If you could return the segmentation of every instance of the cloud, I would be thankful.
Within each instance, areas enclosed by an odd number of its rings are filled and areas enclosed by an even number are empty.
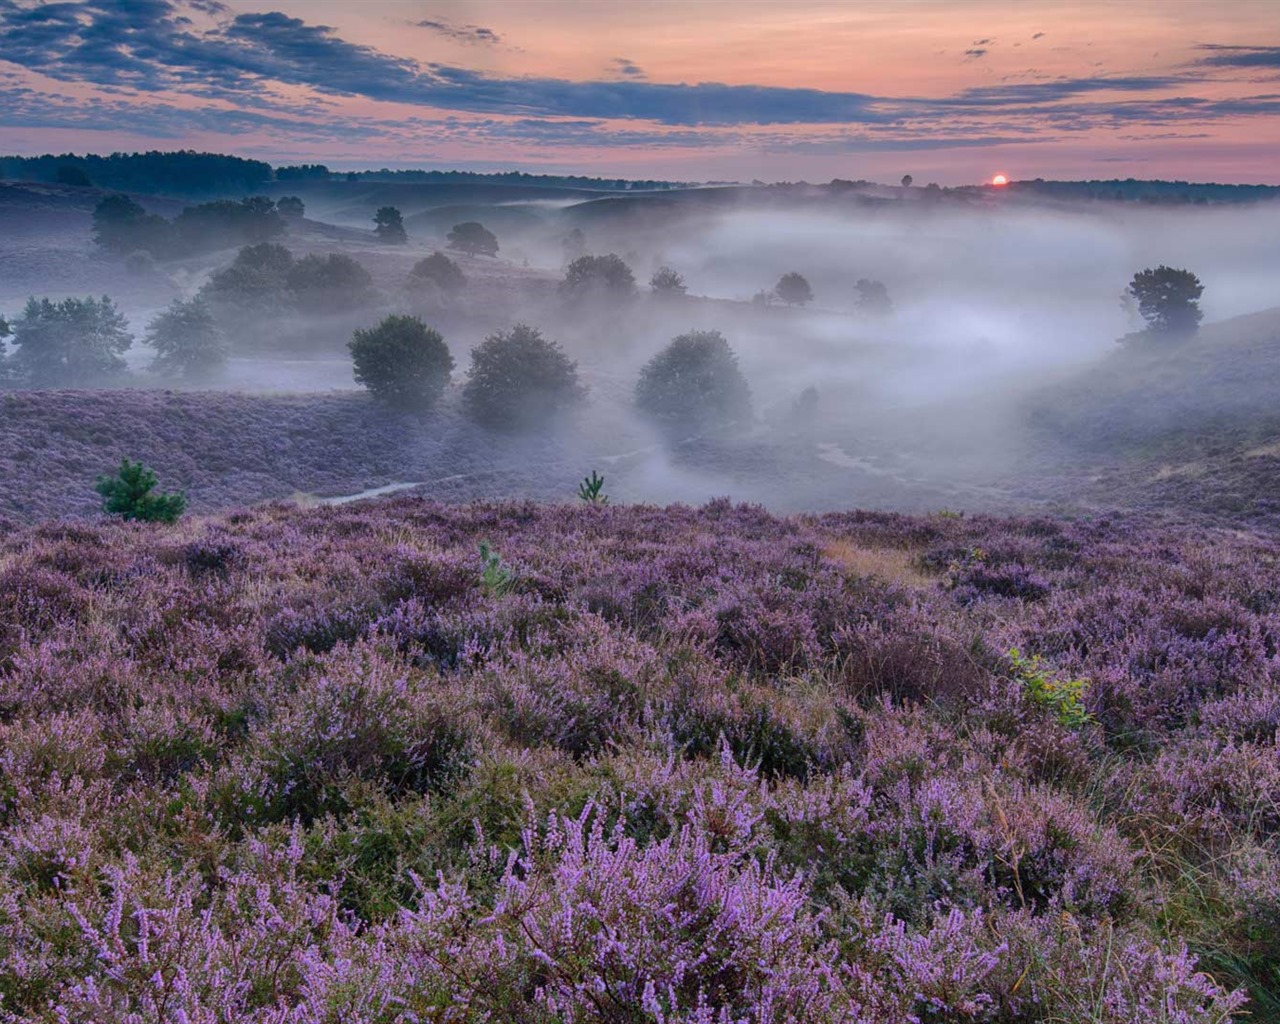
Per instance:
[[[1032,40],[1038,40],[1044,37],[1047,34],[1043,32],[1037,32],[1032,35]]]
[[[1202,59],[1200,63],[1207,65],[1246,68],[1273,68],[1280,69],[1280,46],[1247,46],[1211,44],[1201,44],[1197,49],[1211,51],[1213,55]]]
[[[617,73],[624,76],[643,79],[647,76],[643,69],[632,61],[626,58],[614,58],[612,62],[613,70]]]
[[[456,41],[475,44],[498,44],[502,38],[492,30],[481,26],[471,25],[456,26],[447,22],[435,20],[422,20],[414,23],[416,27],[427,29],[443,35]]]
[[[985,48],[972,48],[965,51],[965,55],[975,59],[979,59],[986,55],[989,51]]]

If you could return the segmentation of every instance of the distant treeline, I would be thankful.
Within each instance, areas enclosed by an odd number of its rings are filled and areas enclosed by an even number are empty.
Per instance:
[[[252,192],[273,179],[272,167],[266,162],[225,155],[190,151],[167,152],[151,151],[143,153],[114,153],[110,155],[48,154],[34,157],[0,156],[0,177],[28,181],[55,182],[129,192],[162,195],[228,194]]]
[[[688,183],[654,180],[610,179],[584,176],[531,174],[515,171],[495,173],[488,173],[454,170],[402,170],[332,171],[323,164],[279,167],[276,172],[277,180],[343,180],[405,182],[441,184],[446,183],[480,183],[510,185],[528,185],[614,191],[670,189],[688,187]]]
[[[1012,181],[1007,189],[1061,198],[1083,198],[1167,204],[1249,202],[1280,197],[1280,186],[1207,183],[1191,183],[1183,181],[1141,180],[1131,178],[1122,180],[1054,181],[1041,179]]]

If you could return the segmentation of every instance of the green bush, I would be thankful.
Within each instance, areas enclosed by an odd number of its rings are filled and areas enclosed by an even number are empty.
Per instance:
[[[70,298],[57,302],[45,299],[30,298],[21,316],[12,326],[15,349],[15,367],[21,380],[36,386],[80,386],[94,383],[123,371],[127,367],[120,355],[131,347],[133,340],[126,320],[109,297]]]
[[[381,241],[392,244],[405,244],[408,239],[403,223],[400,211],[392,206],[385,206],[378,209],[374,217],[375,232]]]
[[[572,262],[567,269],[565,278],[559,289],[562,295],[574,299],[581,299],[594,297],[618,299],[633,296],[636,287],[633,273],[628,265],[617,255],[612,253],[602,256],[582,256]]]
[[[391,315],[383,319],[376,327],[355,331],[349,346],[353,359],[355,380],[366,387],[378,399],[400,408],[426,408],[435,404],[448,384],[454,361],[440,333],[424,324],[417,316]]]
[[[175,373],[190,377],[200,376],[217,369],[225,363],[228,355],[226,342],[214,319],[208,304],[203,298],[198,297],[188,301],[176,300],[148,324],[145,341],[157,351],[151,370],[160,373]]]
[[[466,283],[465,275],[457,263],[444,254],[437,251],[417,262],[410,272],[408,284],[412,290],[422,285],[433,285],[446,294],[459,291]]]
[[[124,458],[115,476],[100,476],[94,488],[103,498],[103,510],[109,514],[128,520],[169,523],[174,523],[181,517],[187,506],[186,496],[181,492],[162,494],[152,494],[158,481],[155,473],[140,462],[132,462]]]
[[[576,365],[555,343],[544,339],[537,329],[517,323],[510,331],[490,336],[472,352],[472,362],[463,394],[464,407],[476,421],[491,427],[511,429],[531,426],[548,421],[578,405],[585,399],[586,388],[579,382]]]
[[[635,403],[640,410],[658,423],[682,429],[735,426],[749,421],[751,413],[750,393],[733,351],[719,331],[693,331],[677,337],[642,369],[635,391]]]
[[[496,236],[477,222],[466,222],[454,226],[447,235],[448,248],[474,255],[496,256],[500,246]]]

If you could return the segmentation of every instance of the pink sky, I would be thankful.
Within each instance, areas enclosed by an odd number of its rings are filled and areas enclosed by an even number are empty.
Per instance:
[[[914,178],[948,184],[985,180],[998,170],[1020,178],[1145,177],[1280,183],[1280,9],[1271,2],[978,3],[686,2],[605,3],[532,0],[464,3],[213,0],[74,0],[42,9],[34,0],[0,0],[0,151],[13,152],[193,147],[335,166],[471,166],[687,179]]]

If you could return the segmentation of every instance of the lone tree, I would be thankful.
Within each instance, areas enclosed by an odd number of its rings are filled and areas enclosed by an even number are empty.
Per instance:
[[[667,297],[677,297],[685,295],[687,291],[686,282],[678,272],[667,266],[662,266],[652,276],[649,283],[652,292],[656,295]]]
[[[375,398],[399,409],[416,410],[430,408],[439,400],[449,382],[454,361],[440,333],[429,327],[417,316],[389,315],[373,328],[356,330],[349,345],[353,360],[355,380],[367,388]]]
[[[629,266],[616,254],[611,253],[603,256],[586,255],[574,260],[567,269],[565,279],[559,286],[560,294],[572,299],[601,298],[619,299],[633,296],[636,287],[634,276]]]
[[[877,280],[863,278],[857,281],[855,287],[857,294],[856,305],[859,310],[866,313],[876,315],[885,315],[892,312],[893,305],[885,285]]]
[[[496,256],[500,246],[495,235],[478,222],[466,222],[454,226],[447,235],[447,247],[471,255],[479,255]]]
[[[145,341],[157,351],[151,367],[154,372],[192,377],[207,375],[225,364],[229,351],[224,336],[218,327],[208,303],[202,298],[198,297],[189,301],[177,300],[148,323]]]
[[[1191,334],[1196,332],[1203,315],[1198,303],[1204,289],[1198,277],[1190,271],[1161,265],[1154,269],[1147,269],[1135,274],[1128,288],[1129,293],[1137,299],[1140,314],[1147,323],[1149,333],[1168,335]]]
[[[749,421],[751,414],[750,391],[731,348],[720,331],[693,331],[679,336],[643,367],[635,389],[635,403],[641,411],[660,424],[679,429],[713,429],[740,425]]]
[[[900,181],[903,188],[910,188],[913,183],[913,176],[910,174],[905,174]]]
[[[385,206],[378,209],[374,217],[375,231],[381,241],[391,244],[404,244],[408,240],[399,209],[392,206]]]
[[[130,348],[134,339],[126,320],[109,297],[100,298],[66,299],[59,302],[31,298],[12,327],[15,349],[15,367],[21,380],[37,386],[83,386],[126,369],[121,354]]]
[[[276,209],[281,216],[290,220],[301,220],[305,214],[305,204],[301,198],[293,196],[285,196],[276,201]]]
[[[325,256],[311,254],[293,263],[287,273],[286,282],[295,304],[300,311],[315,313],[333,313],[351,310],[372,303],[376,296],[371,275],[358,261],[342,253],[331,253]]]
[[[444,254],[437,251],[417,262],[410,272],[408,283],[410,288],[423,285],[433,285],[445,293],[453,293],[462,289],[466,282],[465,275],[457,263]]]
[[[99,476],[94,488],[103,498],[103,511],[127,520],[151,522],[175,523],[187,508],[187,497],[181,492],[162,494],[152,493],[158,482],[155,473],[140,462],[133,462],[124,458],[115,476]]]
[[[524,324],[516,324],[509,332],[493,334],[473,350],[471,365],[463,392],[464,408],[478,422],[501,430],[534,426],[553,419],[581,404],[586,397],[586,388],[579,382],[576,365],[556,343],[543,338],[538,330]]]
[[[780,300],[790,305],[803,305],[811,301],[813,297],[813,293],[808,281],[800,273],[790,272],[782,276],[775,287],[774,291]]]

